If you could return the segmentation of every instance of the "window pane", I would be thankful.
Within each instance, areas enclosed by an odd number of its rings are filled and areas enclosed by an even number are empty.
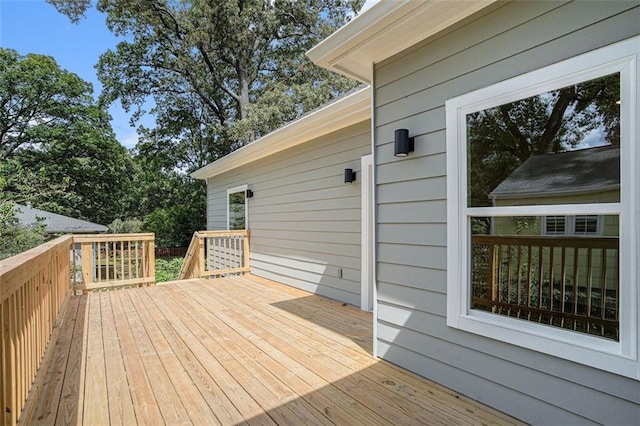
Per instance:
[[[620,172],[619,148],[620,140],[620,74],[610,75],[477,112],[467,115],[468,207],[523,205],[601,203],[619,202]]]
[[[471,217],[472,233],[470,263],[472,285],[470,307],[475,309],[602,337],[618,341],[619,337],[619,236],[618,215],[601,216],[604,235],[596,237],[576,236],[540,236],[543,219],[539,217]],[[587,227],[590,220],[598,216],[580,216]]]
[[[598,232],[598,215],[579,215],[575,217],[574,230],[574,234],[579,235],[596,235]]]
[[[245,192],[244,191],[240,192],[229,194],[229,230],[240,230],[245,229]]]
[[[543,234],[550,235],[565,235],[566,227],[566,220],[565,216],[546,216],[545,221],[546,232]]]

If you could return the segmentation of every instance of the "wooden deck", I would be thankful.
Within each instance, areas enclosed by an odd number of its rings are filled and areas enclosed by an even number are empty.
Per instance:
[[[227,424],[295,425],[304,424],[374,425],[447,424],[517,424],[515,420],[383,361],[371,357],[371,315],[349,306],[253,276],[202,281],[196,280],[176,282],[161,286],[104,292],[72,297],[67,306],[49,370],[43,375],[44,385],[39,399],[35,402],[35,421],[39,424],[196,424],[200,425]]]

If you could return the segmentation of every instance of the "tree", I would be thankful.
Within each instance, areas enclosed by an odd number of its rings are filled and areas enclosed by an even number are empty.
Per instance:
[[[110,116],[93,101],[92,86],[73,73],[60,69],[53,58],[36,54],[20,55],[14,50],[0,48],[0,167],[6,174],[5,191],[13,201],[22,202],[30,201],[42,209],[102,223],[108,223],[121,214],[120,198],[129,185],[131,161],[127,152],[116,140],[109,122]]]
[[[619,74],[610,75],[477,112],[467,116],[470,173],[470,198],[472,206],[490,206],[488,195],[495,187],[532,155],[553,153],[573,150],[583,142],[588,135],[597,130],[601,135],[599,144],[619,144],[620,120],[619,107],[617,103],[620,99]]]
[[[159,153],[154,150],[146,150],[136,149],[134,159],[137,171],[135,192],[131,193],[133,202],[129,208],[130,214],[143,218],[143,230],[155,233],[158,246],[163,247],[184,247],[188,245],[194,232],[206,228],[206,187],[204,182],[194,180],[184,172],[174,167],[176,159],[164,153]],[[144,142],[137,145],[144,147]]]
[[[39,224],[33,227],[27,227],[20,225],[15,215],[15,205],[8,197],[6,189],[9,175],[5,174],[6,170],[0,167],[0,260],[13,256],[43,243],[46,238],[45,225]]]
[[[205,144],[207,152],[215,153],[214,159],[235,149],[314,108],[354,86],[354,82],[314,66],[304,57],[304,52],[345,22],[363,0],[309,0],[305,2],[277,0],[233,0],[219,1],[193,0],[180,2],[167,0],[100,0],[97,7],[108,15],[107,25],[114,34],[127,38],[117,48],[102,55],[97,66],[99,77],[104,86],[101,100],[107,104],[119,99],[125,109],[136,108],[135,121],[147,99],[152,97],[156,105],[151,111],[157,118],[156,136],[168,144],[180,142]]]
[[[6,159],[20,148],[28,144],[32,146],[64,133],[66,127],[83,118],[85,111],[93,105],[92,86],[72,73],[60,69],[54,59],[48,56],[33,54],[21,56],[16,50],[0,48],[0,158]]]
[[[91,5],[91,0],[45,0],[51,4],[60,12],[68,16],[72,22],[76,23],[83,17],[85,13]]]

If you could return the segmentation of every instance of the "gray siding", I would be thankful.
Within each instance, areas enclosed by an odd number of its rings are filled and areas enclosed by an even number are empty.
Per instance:
[[[226,229],[226,189],[245,184],[254,191],[254,197],[248,200],[251,253],[251,269],[253,274],[355,305],[360,305],[361,176],[359,172],[361,157],[371,152],[371,123],[367,121],[270,156],[209,179],[207,185],[208,229],[215,230]],[[351,168],[357,171],[357,180],[349,185],[344,183],[344,168]]]
[[[445,100],[633,36],[640,33],[640,6],[638,2],[619,2],[517,2],[501,4],[468,19],[451,30],[375,66],[375,139],[377,218],[378,349],[380,356],[480,401],[534,424],[587,424],[591,422],[611,424],[636,424],[640,418],[640,382],[447,327],[446,322],[446,222]],[[416,137],[416,151],[404,160],[393,157],[393,131],[398,128],[408,128]]]

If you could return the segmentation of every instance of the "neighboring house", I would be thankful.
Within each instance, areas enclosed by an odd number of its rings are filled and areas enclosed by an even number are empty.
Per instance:
[[[308,53],[315,63],[371,85],[371,123],[364,107],[358,124],[338,113],[326,133],[305,138],[303,133],[325,128],[307,117],[288,126],[300,130],[288,133],[282,129],[207,167],[194,176],[207,179],[209,229],[227,229],[229,195],[247,188],[254,192],[245,209],[245,225],[252,230],[252,272],[352,303],[357,303],[361,277],[374,279],[374,354],[523,420],[535,424],[636,424],[640,416],[640,367],[639,236],[638,120],[640,33],[640,1],[505,2],[501,1],[383,1],[370,8]],[[612,76],[619,86],[620,201],[601,202],[581,198],[573,203],[477,206],[470,202],[467,135],[470,115],[554,90]],[[602,306],[588,305],[587,315],[602,311],[598,327],[606,328],[613,322],[607,315],[613,302],[619,331],[595,335],[576,326],[574,330],[545,318],[541,308],[531,308],[526,318],[476,306],[473,280],[482,264],[472,250],[472,226],[481,220],[501,217],[606,215],[618,218],[618,230],[610,240],[620,255],[614,267],[620,294],[611,295],[608,275],[595,291],[601,296]],[[356,185],[341,183],[344,168],[359,169],[360,157],[371,153],[373,158],[374,202],[370,212],[360,187],[362,172],[357,175]],[[578,307],[584,285],[575,283],[570,296],[561,294],[562,306]],[[374,222],[374,250],[366,243],[368,232],[367,220]],[[569,249],[585,243],[589,238],[566,236]],[[529,300],[533,300],[541,281],[528,279]],[[288,140],[302,141],[289,149],[281,145]],[[413,153],[403,131],[414,137]],[[375,252],[372,269],[365,260]]]
[[[548,154],[533,155],[523,163],[488,194],[494,206],[502,206],[589,203],[616,203],[620,201],[620,147],[616,145],[606,145],[592,148]],[[613,215],[549,215],[528,225],[533,228],[528,231],[533,235],[618,236],[619,228],[618,217]],[[517,233],[511,218],[494,218],[494,233],[500,234]]]
[[[21,226],[35,226],[40,223],[44,225],[47,233],[54,234],[77,234],[104,233],[108,231],[108,227],[106,226],[49,212],[20,204],[15,204],[14,212]]]

